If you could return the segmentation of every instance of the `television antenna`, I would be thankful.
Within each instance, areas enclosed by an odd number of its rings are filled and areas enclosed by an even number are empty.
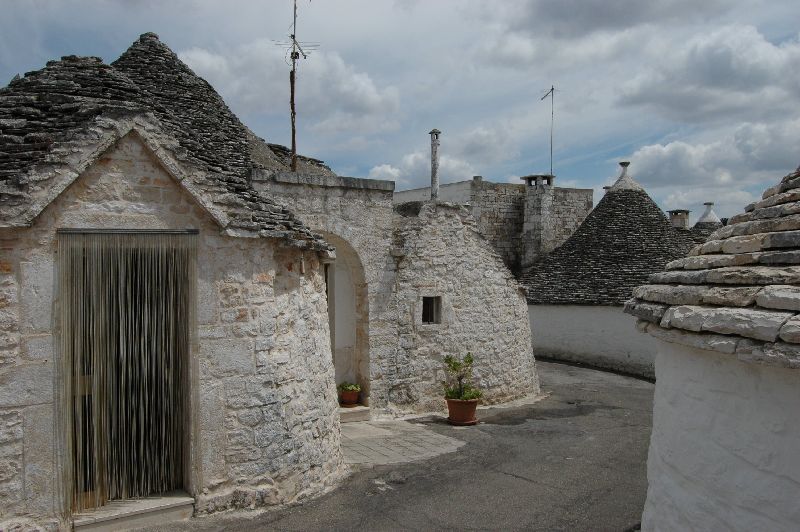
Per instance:
[[[553,176],[553,140],[554,118],[554,97],[556,90],[552,84],[551,87],[541,98],[540,101],[542,101],[550,95],[551,101],[551,116],[550,139],[550,175]]]
[[[301,42],[296,39],[297,32],[296,28],[297,20],[297,0],[293,0],[293,19],[291,32],[289,41],[273,41],[275,45],[286,48],[287,54],[287,64],[291,67],[289,79],[290,81],[290,107],[291,129],[291,172],[297,172],[296,120],[295,92],[297,63],[300,58],[307,59],[311,52],[319,48],[320,44],[312,42]]]

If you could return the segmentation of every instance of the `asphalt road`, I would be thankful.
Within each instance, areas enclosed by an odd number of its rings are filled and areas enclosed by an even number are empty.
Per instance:
[[[512,408],[496,408],[478,411],[482,424],[456,430],[437,418],[423,420],[429,429],[468,442],[457,451],[420,462],[371,468],[355,472],[342,487],[326,495],[293,507],[256,513],[239,512],[196,519],[158,530],[283,530],[300,531],[329,530],[561,530],[624,531],[638,525],[647,489],[645,466],[651,423],[653,385],[630,377],[554,363],[538,362],[543,391],[551,395],[535,404]]]

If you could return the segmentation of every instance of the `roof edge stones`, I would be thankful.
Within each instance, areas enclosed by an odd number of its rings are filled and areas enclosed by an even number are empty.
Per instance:
[[[306,174],[299,172],[282,172],[279,171],[271,173],[271,178],[275,181],[281,183],[314,186],[332,188],[332,187],[353,189],[376,190],[380,191],[393,192],[395,187],[395,182],[390,180],[382,180],[363,178],[317,174]],[[269,179],[270,175],[254,175],[254,181]]]
[[[638,318],[639,328],[662,340],[735,355],[741,361],[800,369],[800,171],[794,171],[765,192],[762,201],[749,205],[744,213],[731,218],[730,223],[715,230],[706,242],[693,248],[687,256],[668,263],[665,270],[651,275],[647,283],[634,289],[632,298],[625,305],[625,312]],[[707,203],[706,213],[711,212],[711,204]]]

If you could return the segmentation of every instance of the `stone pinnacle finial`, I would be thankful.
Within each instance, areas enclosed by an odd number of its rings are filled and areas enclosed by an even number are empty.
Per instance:
[[[621,168],[621,172],[615,183],[612,186],[608,191],[627,190],[634,190],[645,191],[628,173],[629,161],[621,161],[619,164]]]
[[[159,36],[156,33],[152,32],[147,32],[142,34],[141,34],[139,38],[140,41],[151,40],[156,40],[156,41],[160,40]]]

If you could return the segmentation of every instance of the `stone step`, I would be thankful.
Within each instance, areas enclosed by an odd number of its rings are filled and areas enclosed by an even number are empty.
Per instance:
[[[76,514],[73,518],[73,530],[84,532],[93,531],[116,531],[144,527],[161,525],[165,523],[190,519],[194,512],[194,498],[183,492],[172,492],[167,494],[139,499],[121,500],[113,501],[106,505],[90,512]]]
[[[370,420],[370,407],[360,405],[350,408],[339,407],[340,421],[342,423],[368,421]]]

